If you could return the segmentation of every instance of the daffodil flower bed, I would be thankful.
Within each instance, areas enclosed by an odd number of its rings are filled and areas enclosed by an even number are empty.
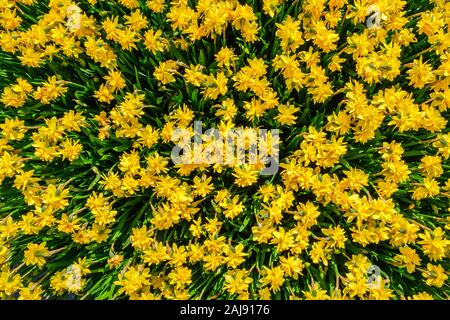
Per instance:
[[[449,299],[450,157],[449,109],[450,105],[450,2],[443,0],[198,0],[0,0],[0,299]],[[196,122],[225,134],[231,130],[248,133],[258,129],[278,130],[278,170],[269,176],[261,174],[264,162],[174,162],[171,155],[176,142],[173,138],[179,128],[191,133]],[[200,134],[204,147],[217,146],[217,141]],[[247,150],[256,138],[249,134],[243,148]]]

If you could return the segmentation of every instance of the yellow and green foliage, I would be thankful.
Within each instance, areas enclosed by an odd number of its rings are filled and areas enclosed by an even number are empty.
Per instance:
[[[449,298],[450,161],[450,2],[443,0],[109,0],[0,0],[0,299],[445,299]],[[195,120],[223,132],[237,127],[249,132],[256,128],[279,129],[279,171],[272,175],[260,175],[261,164],[205,163],[174,163],[171,158],[174,132],[180,128],[192,130]]]

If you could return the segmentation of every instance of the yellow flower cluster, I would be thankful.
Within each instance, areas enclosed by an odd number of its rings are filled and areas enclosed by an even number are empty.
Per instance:
[[[448,125],[450,104],[450,2],[443,0],[313,0],[297,1],[275,0],[252,1],[224,0],[121,0],[104,2],[95,0],[0,0],[0,299],[40,299],[69,297],[151,299],[229,298],[252,299],[448,299],[450,209],[450,130]],[[261,174],[263,158],[251,163],[196,161],[194,152],[182,154],[185,163],[173,163],[171,156],[177,129],[184,129],[190,139],[195,138],[194,121],[200,121],[224,135],[235,129],[234,138],[244,138],[246,152],[257,140],[255,129],[280,129],[280,138],[270,135],[256,144],[263,149],[275,141],[279,147],[279,171],[268,177]],[[207,135],[200,135],[202,153],[227,147]],[[368,23],[374,11],[376,24]]]

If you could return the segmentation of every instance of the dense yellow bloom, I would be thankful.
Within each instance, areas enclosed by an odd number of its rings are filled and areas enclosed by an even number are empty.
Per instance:
[[[426,63],[422,63],[422,58],[419,60],[415,60],[413,61],[413,65],[411,69],[407,71],[410,81],[410,85],[411,85],[417,88],[423,88],[425,85],[430,83],[434,81],[435,77],[432,71],[432,66]]]
[[[40,267],[41,267],[45,264],[46,260],[46,258],[50,256],[50,251],[48,251],[45,245],[45,243],[38,244],[30,243],[24,253],[24,257],[26,265],[36,265]]]
[[[424,253],[428,255],[431,260],[434,261],[441,260],[445,256],[447,249],[450,244],[450,240],[446,239],[443,230],[439,227],[432,231],[425,230],[424,234],[419,234],[419,238],[423,239],[418,242],[422,247]]]
[[[301,1],[173,0],[70,1],[0,0],[0,295],[0,299],[155,299],[436,299],[448,296],[450,174],[449,170],[450,146],[449,120],[450,100],[450,2],[443,0],[305,0]]]
[[[284,276],[284,272],[281,266],[279,266],[272,268],[268,268],[264,266],[264,268],[261,273],[260,283],[264,286],[268,285],[270,290],[274,292],[278,291],[284,282],[285,281]]]
[[[421,259],[420,258],[417,254],[415,250],[408,247],[403,247],[399,249],[401,254],[394,257],[394,261],[395,260],[399,262],[404,266],[406,266],[407,272],[412,273],[420,263]]]
[[[215,99],[220,95],[224,95],[226,94],[228,90],[227,83],[228,79],[226,77],[223,72],[218,72],[217,77],[211,76],[213,75],[207,76],[203,79],[202,87],[204,88],[202,92],[205,98],[211,99]]]
[[[242,294],[248,290],[248,286],[253,282],[252,278],[248,277],[247,270],[237,269],[228,271],[224,277],[225,281],[224,289],[228,291],[231,294]]]
[[[431,286],[441,287],[447,279],[448,277],[445,273],[444,269],[439,265],[434,265],[428,262],[427,266],[427,270],[423,271],[422,274],[425,279],[426,279],[426,283]]]

